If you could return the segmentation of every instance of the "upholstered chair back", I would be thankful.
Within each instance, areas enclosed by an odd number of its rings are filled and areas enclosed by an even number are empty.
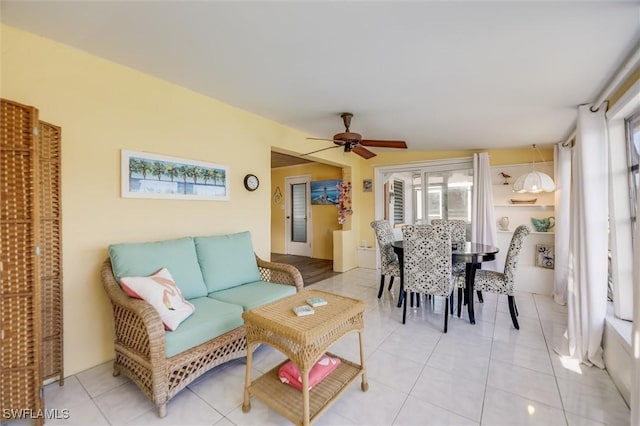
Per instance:
[[[452,243],[464,244],[466,237],[466,222],[463,220],[454,220],[434,219],[430,222],[433,226],[443,231],[447,228],[451,239]],[[457,262],[452,265],[454,275],[458,276],[457,285],[459,287],[464,288],[465,263]]]
[[[406,225],[402,227],[404,246],[404,285],[406,291],[448,297],[452,290],[452,263],[451,240],[447,225],[442,226],[422,225]]]
[[[453,242],[466,242],[466,222],[463,220],[454,220],[436,219],[432,219],[430,223],[434,226],[442,226],[442,224],[448,224],[450,230],[451,240]]]
[[[504,274],[506,283],[509,288],[513,288],[513,280],[518,261],[519,255],[526,236],[530,234],[530,229],[525,225],[520,225],[515,230],[506,256]]]
[[[390,224],[387,220],[375,220],[370,223],[370,226],[374,229],[380,252],[381,264],[381,271],[382,275],[386,275],[399,276],[399,265],[397,257],[391,245],[394,240],[393,230]]]

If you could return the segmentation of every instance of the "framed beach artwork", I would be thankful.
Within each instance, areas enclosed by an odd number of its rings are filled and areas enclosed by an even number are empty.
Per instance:
[[[229,170],[227,166],[194,160],[165,156],[151,153],[121,150],[121,194],[123,198],[181,199],[186,200],[229,200]]]
[[[310,182],[311,200],[311,205],[337,205],[339,202],[342,181],[339,179],[332,180],[314,181]]]

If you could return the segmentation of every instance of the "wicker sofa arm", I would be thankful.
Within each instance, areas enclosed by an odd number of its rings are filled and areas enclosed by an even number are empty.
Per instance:
[[[264,281],[290,285],[295,286],[297,291],[301,291],[304,286],[303,278],[297,268],[288,264],[265,261],[256,255],[256,258],[258,265],[261,278]]]
[[[111,263],[108,258],[102,265],[101,273],[103,285],[111,301],[113,311],[116,339],[116,343],[130,351],[141,356],[148,362],[155,364],[165,362],[166,357],[165,350],[165,329],[158,313],[154,307],[143,300],[132,298],[123,291],[113,275]]]

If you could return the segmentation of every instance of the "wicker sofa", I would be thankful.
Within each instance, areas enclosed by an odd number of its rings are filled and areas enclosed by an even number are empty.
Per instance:
[[[109,258],[104,262],[101,272],[104,287],[111,301],[115,326],[115,347],[114,376],[123,373],[131,379],[156,406],[160,417],[167,416],[167,402],[194,380],[212,368],[230,360],[246,356],[246,336],[241,312],[302,290],[303,282],[299,271],[291,265],[268,262],[257,257],[253,251],[250,233],[244,232],[219,236],[187,238],[149,243],[119,244],[109,246]],[[186,299],[196,307],[194,313],[181,323],[175,331],[166,331],[157,310],[144,300],[128,297],[119,284],[120,277],[147,276],[164,267],[169,270]]]

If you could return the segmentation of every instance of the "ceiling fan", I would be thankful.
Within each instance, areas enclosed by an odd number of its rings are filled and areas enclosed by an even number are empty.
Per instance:
[[[344,147],[344,152],[353,152],[367,160],[377,155],[364,147],[382,147],[407,149],[406,141],[394,140],[380,140],[362,139],[362,135],[354,132],[350,132],[350,125],[353,114],[348,112],[341,113],[346,132],[335,134],[332,139],[318,138],[306,138],[313,140],[324,140],[333,141],[336,146],[322,149],[303,154],[303,156],[326,150],[340,147]]]

